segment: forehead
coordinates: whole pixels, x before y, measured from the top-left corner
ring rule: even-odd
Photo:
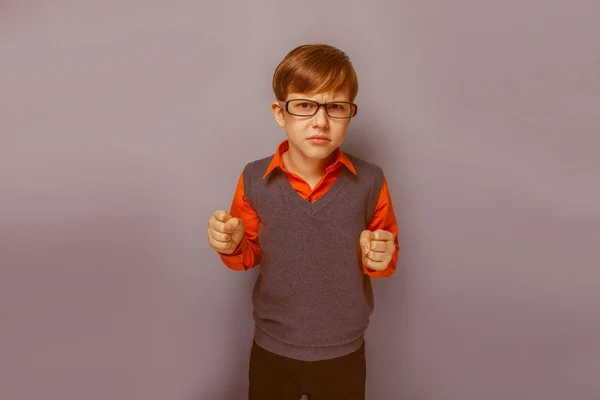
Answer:
[[[336,90],[338,91],[317,92],[313,93],[309,93],[293,92],[288,94],[287,100],[296,99],[304,99],[313,100],[319,102],[344,101],[349,101],[350,96],[349,94],[349,90]]]

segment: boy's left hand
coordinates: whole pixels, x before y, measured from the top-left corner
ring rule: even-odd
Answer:
[[[362,255],[362,261],[364,265],[374,270],[383,270],[387,268],[396,249],[394,236],[391,232],[384,230],[378,230],[374,231],[364,230],[361,234],[359,239]]]

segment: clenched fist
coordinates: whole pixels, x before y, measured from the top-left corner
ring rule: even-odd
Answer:
[[[376,230],[375,232],[367,230],[365,230],[361,233],[359,241],[362,253],[362,263],[371,269],[376,270],[384,270],[389,264],[396,249],[394,236],[391,232],[384,230]]]
[[[208,221],[208,242],[211,247],[218,252],[224,254],[230,254],[234,253],[244,236],[244,228],[243,221],[239,218],[234,218],[227,212],[223,210],[219,210],[214,212],[214,213]]]

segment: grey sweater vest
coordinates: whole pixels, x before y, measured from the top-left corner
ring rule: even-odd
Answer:
[[[260,346],[269,351],[286,357],[308,361],[330,359],[348,354],[358,349],[362,343],[374,305],[370,279],[363,271],[359,241],[359,236],[372,218],[383,184],[383,171],[376,165],[348,155],[356,170],[356,176],[344,166],[335,183],[323,196],[313,203],[305,200],[294,190],[283,171],[278,168],[262,179],[273,156],[250,162],[244,169],[244,188],[246,199],[260,217],[258,242],[261,250],[260,272],[252,296],[256,326],[254,340]]]

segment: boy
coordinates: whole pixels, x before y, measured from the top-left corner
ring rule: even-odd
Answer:
[[[365,398],[366,369],[364,335],[374,305],[370,279],[391,276],[396,268],[398,250],[397,225],[385,177],[378,166],[340,151],[350,119],[356,115],[357,107],[353,102],[359,89],[356,74],[346,53],[328,45],[304,45],[292,50],[280,63],[273,76],[273,88],[276,98],[271,107],[276,123],[286,131],[287,139],[279,145],[274,155],[247,164],[239,179],[230,212],[219,210],[208,220],[208,242],[219,254],[225,265],[234,270],[247,270],[260,263],[261,269],[253,291],[255,330],[249,365],[249,400],[299,400],[304,394],[311,400],[356,400]]]

